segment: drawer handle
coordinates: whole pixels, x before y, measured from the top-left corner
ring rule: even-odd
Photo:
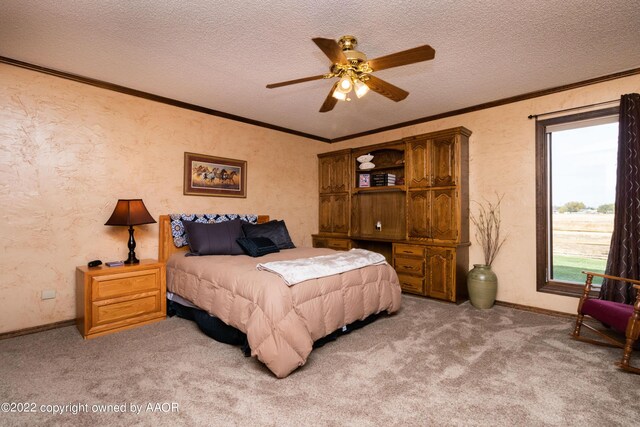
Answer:
[[[408,250],[404,250],[401,252],[409,254],[413,253],[413,251]]]
[[[412,266],[402,265],[401,267],[405,269],[412,270],[416,269]]]

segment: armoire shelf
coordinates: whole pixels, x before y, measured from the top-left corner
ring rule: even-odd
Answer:
[[[358,187],[352,189],[352,193],[359,193],[380,192],[386,192],[393,191],[406,192],[406,185],[394,185],[392,186],[366,187]]]

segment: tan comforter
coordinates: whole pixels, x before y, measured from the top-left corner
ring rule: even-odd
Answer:
[[[313,342],[346,325],[371,314],[386,311],[391,314],[399,309],[401,292],[396,272],[387,264],[369,266],[332,276],[309,280],[290,287],[276,274],[255,269],[258,263],[304,258],[335,253],[332,249],[307,248],[295,248],[257,258],[246,256],[217,256],[185,257],[183,253],[172,255],[167,264],[167,289],[181,296],[232,326],[247,334],[252,353],[278,377],[283,378],[305,363],[312,349]]]

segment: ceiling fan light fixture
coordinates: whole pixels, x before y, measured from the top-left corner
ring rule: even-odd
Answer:
[[[357,78],[354,82],[354,90],[356,94],[357,97],[360,98],[366,94],[369,90],[369,88],[365,83],[358,79]]]
[[[346,75],[345,75],[340,79],[339,83],[338,88],[342,93],[346,94],[350,92],[352,90],[353,86],[353,82],[350,76]]]
[[[342,101],[346,100],[347,96],[347,94],[341,91],[339,85],[338,85],[334,91],[332,95],[335,98]]]

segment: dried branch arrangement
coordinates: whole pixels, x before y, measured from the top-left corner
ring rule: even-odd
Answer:
[[[485,199],[486,205],[478,202],[474,202],[479,206],[477,216],[470,212],[470,216],[471,220],[476,227],[475,236],[477,241],[481,246],[484,254],[485,264],[491,266],[507,237],[507,236],[502,237],[500,233],[501,221],[500,205],[504,195],[499,196],[496,192],[497,202],[493,203]]]

